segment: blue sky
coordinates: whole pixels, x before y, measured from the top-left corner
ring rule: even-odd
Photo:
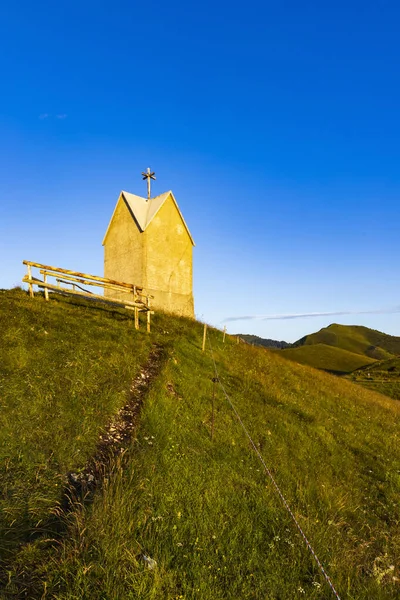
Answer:
[[[291,341],[332,322],[363,324],[400,336],[399,295],[400,90],[398,29],[400,6],[395,2],[246,2],[115,2],[27,3],[3,5],[0,15],[0,224],[1,288],[17,285],[23,274],[23,258],[98,274],[103,273],[101,241],[120,189],[146,194],[140,174],[148,165],[156,171],[155,195],[172,188],[195,239],[194,280],[196,314],[221,328],[226,318],[285,314],[385,311],[381,314],[357,314],[289,319],[228,321],[228,329]]]

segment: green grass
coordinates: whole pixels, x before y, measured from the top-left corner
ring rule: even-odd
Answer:
[[[324,344],[359,354],[378,360],[388,359],[395,355],[400,354],[400,338],[361,326],[352,326],[333,324],[315,333],[306,336],[294,344],[298,346],[317,344]]]
[[[148,355],[151,340],[143,333],[137,333],[124,313],[83,305],[77,306],[65,300],[46,302],[39,295],[32,301],[21,289],[0,294],[0,329],[1,333],[0,356],[0,475],[1,481],[0,512],[0,560],[8,560],[20,543],[29,539],[30,534],[46,527],[49,516],[58,512],[65,473],[73,469],[78,471],[93,451],[102,429],[110,418],[125,401],[129,385],[135,372]]]
[[[64,600],[143,599],[188,599],[214,600],[236,598],[287,600],[295,598],[326,599],[332,597],[311,556],[270,483],[220,390],[216,399],[216,421],[214,441],[210,435],[213,366],[209,351],[201,353],[202,325],[191,321],[155,315],[152,336],[138,334],[104,312],[98,327],[103,332],[94,343],[90,335],[73,338],[79,364],[104,336],[125,366],[120,373],[115,363],[103,362],[97,376],[118,378],[118,405],[140,361],[131,357],[129,343],[142,339],[142,357],[148,353],[149,342],[164,345],[169,358],[152,387],[142,409],[140,426],[136,437],[91,505],[77,509],[66,519],[69,534],[53,542],[43,536],[15,550],[4,597],[27,597]],[[279,354],[227,340],[223,345],[221,332],[210,331],[220,377],[301,524],[343,598],[377,600],[399,598],[399,589],[400,519],[398,498],[400,490],[400,452],[398,440],[400,404],[342,379],[284,360]],[[44,319],[54,311],[76,320],[76,330],[82,328],[90,310],[38,300],[28,306],[25,299],[14,301],[14,311],[37,303]],[[148,570],[140,556],[144,552],[157,561],[157,569]],[[67,468],[70,445],[58,442],[60,454],[65,455],[62,469]],[[41,357],[44,363],[54,360],[51,343]],[[33,421],[25,427],[37,435],[38,423]],[[80,385],[86,386],[86,370],[79,371]],[[40,424],[41,433],[53,426],[45,419]],[[56,396],[60,390],[58,379],[53,388]],[[6,401],[12,405],[14,395],[10,392]],[[117,352],[125,343],[126,352]],[[93,379],[85,390],[90,393]]]
[[[281,350],[278,352],[282,357],[323,370],[338,374],[349,373],[363,366],[373,364],[374,359],[339,348],[321,343],[312,344]]]
[[[354,371],[349,378],[356,383],[363,385],[367,388],[383,394],[400,401],[400,358],[394,358],[384,361],[380,361],[361,369]]]

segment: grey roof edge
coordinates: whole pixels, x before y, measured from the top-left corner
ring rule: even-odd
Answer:
[[[140,232],[143,232],[144,230],[141,226],[132,209],[124,194],[126,193],[123,191],[122,190],[121,195],[127,207],[129,212],[133,218]]]

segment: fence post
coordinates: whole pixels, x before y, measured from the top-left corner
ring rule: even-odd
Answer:
[[[150,333],[150,326],[151,316],[151,312],[149,309],[147,312],[147,332]]]
[[[32,283],[29,283],[29,293],[31,298],[35,297],[34,296],[33,286]],[[32,274],[31,265],[27,265],[28,276],[29,280],[32,280]]]
[[[223,343],[225,343],[226,330],[226,326],[224,326],[223,335]]]
[[[138,309],[136,306],[134,309],[134,313],[135,329],[138,330],[139,328],[139,318]]]
[[[203,337],[202,349],[203,353],[205,351],[206,339],[207,328],[207,324],[205,322],[204,326]]]
[[[46,286],[44,289],[45,300],[48,301],[49,299],[49,294],[48,289]],[[46,284],[47,282],[47,275],[45,272],[43,275],[43,283]]]

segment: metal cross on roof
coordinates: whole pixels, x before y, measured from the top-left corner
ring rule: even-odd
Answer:
[[[143,180],[147,179],[147,189],[148,194],[147,196],[149,200],[151,196],[151,180],[155,180],[156,179],[155,174],[155,172],[151,172],[151,169],[149,168],[148,167],[146,172],[142,172]]]

